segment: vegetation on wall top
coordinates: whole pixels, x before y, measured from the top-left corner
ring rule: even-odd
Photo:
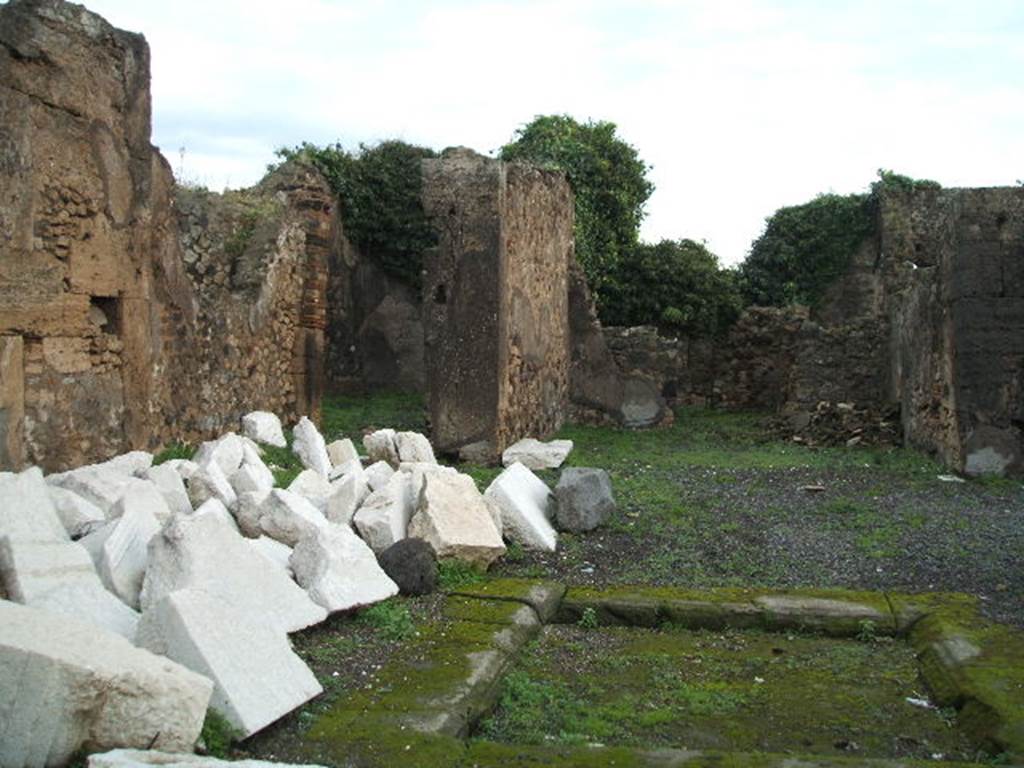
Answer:
[[[693,335],[716,335],[726,330],[737,318],[743,306],[735,271],[721,268],[717,257],[702,243],[684,239],[679,241],[663,240],[656,244],[637,244],[632,250],[628,259],[621,260],[601,296],[601,318],[606,324],[628,326],[645,324],[654,325],[667,333]]]
[[[309,161],[322,172],[339,198],[346,235],[360,250],[378,262],[385,272],[418,289],[422,279],[422,253],[436,244],[436,235],[423,210],[421,200],[422,183],[421,160],[437,156],[433,150],[397,140],[387,140],[371,146],[360,144],[357,151],[351,153],[338,143],[321,147],[308,143],[278,150],[277,154],[285,160],[300,158]]]
[[[915,179],[880,168],[877,180],[871,185],[870,193],[847,195],[823,194],[804,204],[780,208],[766,220],[765,232],[753,243],[749,255],[738,269],[744,303],[748,305],[775,306],[802,304],[813,306],[820,301],[826,288],[844,273],[852,256],[865,240],[875,233],[878,196],[886,191],[916,191],[941,188],[936,181]]]
[[[645,175],[650,168],[639,157],[635,148],[617,136],[615,123],[604,121],[582,123],[566,115],[539,116],[516,131],[514,140],[500,149],[500,158],[509,161],[519,160],[564,170],[575,195],[575,252],[592,288],[599,297],[621,261],[630,257],[632,248],[636,245],[644,206],[655,188]]]

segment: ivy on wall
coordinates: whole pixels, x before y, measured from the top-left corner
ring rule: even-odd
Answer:
[[[421,200],[422,183],[421,160],[437,156],[433,150],[397,140],[387,140],[371,146],[360,143],[358,150],[351,152],[338,143],[321,147],[308,143],[278,150],[277,154],[285,160],[300,158],[310,162],[322,172],[339,198],[346,235],[361,251],[377,262],[386,273],[416,288],[420,287],[422,280],[422,257],[425,250],[437,244],[437,237],[423,210]]]

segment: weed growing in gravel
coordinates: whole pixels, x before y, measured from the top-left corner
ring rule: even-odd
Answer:
[[[455,560],[446,560],[439,563],[438,582],[441,589],[449,591],[469,586],[483,581],[486,577],[480,570],[469,564]]]
[[[287,488],[291,483],[304,468],[299,459],[293,452],[291,448],[291,435],[286,438],[288,442],[288,447],[263,446],[263,460],[273,473],[276,487]]]
[[[359,613],[358,620],[376,628],[385,639],[391,641],[398,641],[408,639],[416,633],[415,625],[408,608],[403,602],[393,598],[386,601],[372,605]]]
[[[589,606],[584,608],[578,622],[578,626],[585,629],[593,629],[598,626],[598,622],[596,610],[592,607]]]
[[[213,709],[208,709],[206,715],[201,732],[200,738],[205,745],[208,754],[216,758],[224,759],[229,757],[231,746],[241,735],[222,715]]]

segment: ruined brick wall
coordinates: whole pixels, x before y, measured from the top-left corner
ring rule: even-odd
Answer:
[[[115,29],[84,8],[55,0],[15,0],[0,7],[0,423],[0,468],[35,463],[52,470],[105,458],[130,448],[153,448],[174,439],[197,439],[234,424],[246,409],[278,406],[285,414],[315,409],[319,393],[314,359],[323,336],[322,286],[326,277],[326,249],[333,215],[319,179],[261,192],[284,211],[235,253],[211,231],[205,239],[194,228],[199,207],[186,207],[180,228],[173,179],[167,163],[150,144],[149,49],[143,37]]]
[[[427,377],[434,443],[443,453],[475,444],[482,455],[496,456],[510,441],[529,435],[543,437],[560,425],[567,408],[569,342],[568,338],[567,273],[572,246],[573,206],[570,188],[562,174],[501,163],[463,149],[447,150],[440,159],[424,161],[423,205],[439,232],[439,246],[426,257],[423,295]]]
[[[881,199],[882,255],[888,268],[892,330],[892,387],[901,399],[904,436],[909,442],[937,452],[947,464],[970,471],[1024,471],[1024,188],[924,190],[910,193],[889,192]]]

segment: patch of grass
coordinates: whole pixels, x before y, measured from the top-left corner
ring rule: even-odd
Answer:
[[[414,636],[416,628],[408,608],[402,601],[393,598],[366,608],[359,613],[358,620],[376,628],[383,638],[390,641],[402,641]]]
[[[207,753],[212,756],[221,759],[229,758],[232,745],[242,735],[221,714],[211,708],[207,710],[200,737],[205,745]]]
[[[191,459],[196,450],[191,446],[183,443],[176,442],[169,445],[154,456],[153,463],[154,466],[159,465],[171,460],[182,459],[187,460]]]
[[[359,395],[329,395],[323,399],[321,430],[327,442],[346,437],[350,437],[357,446],[361,446],[361,437],[364,431],[370,429],[391,428],[401,431],[427,432],[427,415],[423,395],[416,393],[392,392],[373,392]]]
[[[264,452],[262,458],[274,475],[276,487],[285,488],[291,483],[304,468],[299,459],[291,449],[291,438],[289,434],[287,447],[263,446]]]
[[[439,563],[438,582],[439,586],[442,590],[449,591],[469,586],[484,581],[486,576],[480,569],[458,560],[444,560]]]
[[[358,648],[361,642],[356,638],[334,634],[322,633],[307,641],[295,642],[296,651],[304,660],[317,665],[336,665],[347,660]]]
[[[595,629],[598,625],[598,620],[595,608],[589,606],[584,608],[582,613],[578,622],[578,626],[585,629]]]

